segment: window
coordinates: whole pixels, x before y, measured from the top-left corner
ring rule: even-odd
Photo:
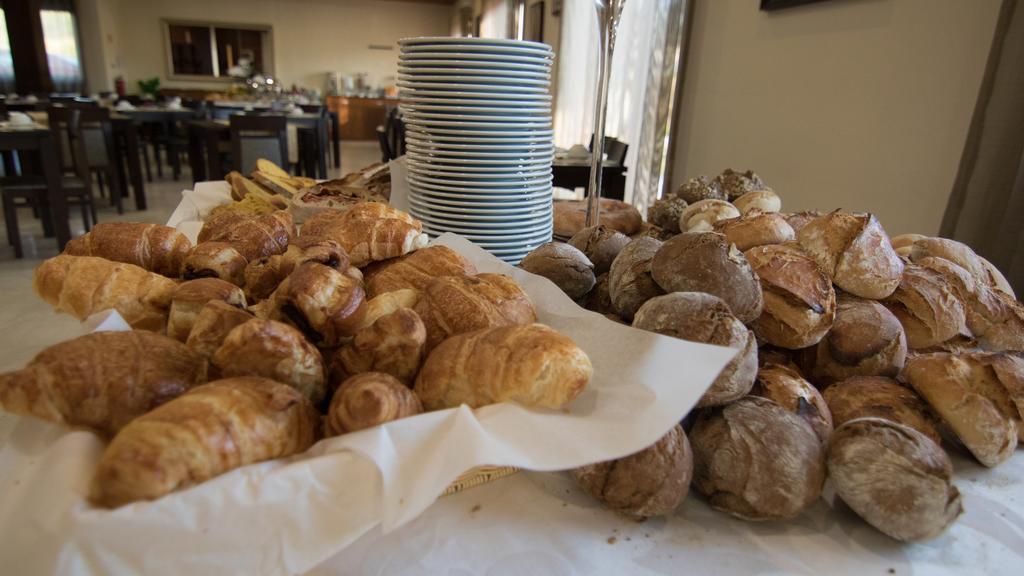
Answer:
[[[4,9],[0,8],[0,92],[7,94],[15,91],[15,79],[11,49],[7,29]]]
[[[270,28],[263,26],[246,26],[183,22],[165,22],[169,73],[171,77],[183,77],[191,79],[213,79],[237,76],[245,77],[260,72],[271,75],[270,38]]]
[[[40,13],[48,65],[55,92],[75,92],[80,91],[83,79],[81,62],[79,55],[77,31],[75,19],[72,12],[65,10],[49,10],[43,9]]]

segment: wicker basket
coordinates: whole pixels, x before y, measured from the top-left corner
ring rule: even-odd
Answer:
[[[518,468],[505,466],[481,466],[472,469],[464,473],[451,483],[442,495],[448,495],[481,485],[519,472]]]

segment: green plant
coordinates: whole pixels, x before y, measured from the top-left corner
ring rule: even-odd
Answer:
[[[154,77],[146,80],[137,80],[138,87],[141,94],[147,94],[155,96],[160,87],[160,81],[158,77]]]

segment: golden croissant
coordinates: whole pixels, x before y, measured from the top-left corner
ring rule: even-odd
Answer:
[[[115,436],[102,455],[92,484],[91,500],[99,506],[114,507],[141,500],[150,500],[204,481],[241,466],[303,452],[315,442],[318,435],[319,415],[303,395],[287,385],[256,377],[239,377],[215,381],[198,387],[129,423]]]
[[[0,375],[0,408],[12,413],[32,416],[54,422],[89,428],[105,436],[111,436],[133,419],[174,398],[206,380],[207,362],[201,354],[170,338],[147,331],[128,331],[124,332],[97,332],[54,345],[41,352],[24,369]]]
[[[143,223],[114,222],[97,224],[86,235],[68,241],[63,254],[79,256],[94,256],[135,265],[152,272],[175,278],[180,275],[183,262],[192,247],[191,241],[183,234],[168,226]]]
[[[335,435],[355,431],[418,414],[423,411],[422,405],[416,394],[395,378],[387,374],[376,372],[366,372],[350,378],[343,383],[332,398],[326,421],[328,435]]]

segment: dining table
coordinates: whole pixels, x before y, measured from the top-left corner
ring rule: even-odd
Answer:
[[[580,187],[585,188],[589,186],[591,159],[590,155],[579,157],[556,155],[552,163],[553,179],[553,185],[571,190]],[[602,164],[602,176],[601,197],[618,200],[624,200],[626,173],[627,169],[624,163],[606,160]]]
[[[327,179],[327,118],[319,114],[303,113],[301,114],[283,114],[287,122],[287,134],[289,157],[287,162],[299,165],[306,176]],[[221,156],[226,149],[223,144],[230,140],[230,121],[226,118],[212,120],[194,120],[187,123],[188,131],[188,146],[194,181],[221,179],[226,173]],[[283,115],[268,111],[255,113],[263,115]]]
[[[113,109],[116,113],[129,118],[137,125],[149,125],[157,128],[167,139],[166,144],[168,161],[172,168],[172,173],[175,180],[180,177],[181,169],[179,155],[178,142],[175,136],[175,128],[179,122],[184,122],[198,117],[200,112],[195,109],[180,107],[148,105],[130,108],[126,107],[117,107]]]
[[[71,237],[71,233],[69,221],[67,199],[62,190],[61,177],[61,168],[59,164],[55,138],[47,126],[34,122],[30,124],[18,125],[7,123],[0,125],[0,153],[18,152],[19,154],[28,153],[37,155],[47,192],[41,198],[40,208],[44,231],[48,235],[52,233],[56,238],[58,250],[62,250]]]

